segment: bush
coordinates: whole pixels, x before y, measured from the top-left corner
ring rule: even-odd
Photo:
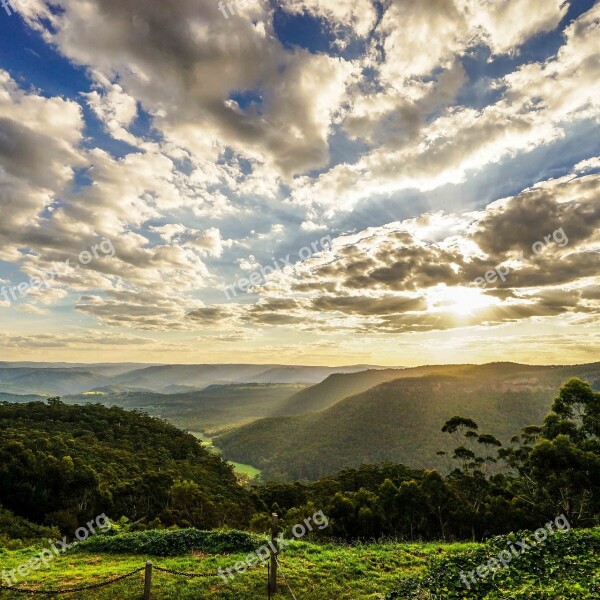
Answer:
[[[593,576],[600,566],[600,530],[572,530],[550,536],[547,540],[512,559],[508,566],[480,580],[468,590],[461,581],[460,574],[475,570],[480,565],[485,565],[492,558],[524,538],[533,540],[531,532],[521,532],[492,538],[483,546],[454,555],[434,560],[423,577],[407,579],[399,583],[395,591],[388,596],[386,600],[439,598],[461,600],[465,598],[480,599],[503,598],[503,592],[510,590],[510,598],[523,600],[534,597],[570,599],[591,598]]]
[[[16,515],[9,510],[4,508],[0,504],[0,547],[18,548],[41,539],[51,538],[56,539],[60,537],[60,533],[58,529],[53,527],[47,527],[36,524]]]
[[[213,531],[203,531],[192,528],[176,530],[154,530],[112,535],[97,535],[80,544],[79,548],[86,551],[119,554],[138,554],[158,556],[174,556],[186,554],[194,550],[209,554],[218,554],[244,552],[251,552],[264,543],[264,538],[244,532],[234,530],[225,532]]]

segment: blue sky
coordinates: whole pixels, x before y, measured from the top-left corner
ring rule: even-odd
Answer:
[[[594,355],[580,340],[592,332],[598,283],[589,264],[598,240],[592,227],[599,209],[595,183],[600,170],[598,88],[598,4],[591,1],[534,0],[413,2],[294,0],[284,3],[249,1],[226,19],[213,0],[90,2],[87,11],[71,0],[15,0],[17,14],[0,11],[0,203],[3,211],[0,312],[6,358],[46,360],[50,349],[58,360],[163,360],[166,352],[177,362],[226,361],[234,354],[251,352],[257,361],[332,364],[367,362],[385,364],[506,359],[517,351],[524,362],[552,361],[572,349],[574,362]],[[550,246],[537,265],[514,264],[517,244],[525,247],[569,223],[574,231],[567,249]],[[500,264],[510,264],[517,277],[476,290],[472,280]],[[514,214],[518,241],[489,241],[507,214]],[[247,286],[242,282],[280,258],[291,265]],[[35,284],[41,275],[63,269],[50,285]],[[541,323],[548,338],[531,341]],[[80,259],[96,247],[96,256],[86,265]],[[223,292],[232,286],[241,289],[234,299]],[[333,239],[333,247],[322,248],[323,238]]]

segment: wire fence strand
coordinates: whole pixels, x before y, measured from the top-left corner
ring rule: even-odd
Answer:
[[[203,577],[210,578],[221,577],[217,574],[208,574],[188,573],[166,568],[161,567],[157,566],[153,566],[153,569],[157,571],[163,572],[174,575],[189,578],[201,578]]]
[[[280,569],[281,574],[285,584],[290,592],[290,593],[294,599],[294,600],[298,600],[295,595],[290,586],[281,567],[281,564],[277,556],[278,555],[275,555],[275,559]]]

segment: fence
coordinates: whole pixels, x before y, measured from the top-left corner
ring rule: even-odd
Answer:
[[[144,600],[151,600],[153,571],[191,579],[198,578],[221,578],[220,574],[198,573],[189,573],[161,567],[148,561],[145,566],[137,568],[130,572],[102,582],[79,587],[61,589],[41,590],[30,589],[12,586],[4,586],[0,584],[0,592],[7,591],[19,594],[30,595],[60,595],[78,593],[110,586],[116,583],[132,577],[144,570]],[[270,555],[270,561],[267,565],[267,582],[266,589],[268,599],[277,592],[278,582],[277,576],[280,563],[278,559],[279,550],[278,541],[279,523],[277,514],[273,512],[271,530],[271,542],[274,550]],[[296,598],[284,577],[284,582],[295,600]]]

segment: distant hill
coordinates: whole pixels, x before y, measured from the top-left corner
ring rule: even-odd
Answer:
[[[525,373],[529,376],[535,377],[538,372],[544,372],[555,367],[521,365],[516,363],[507,363],[491,363],[487,365],[431,365],[399,369],[368,370],[352,374],[334,374],[318,384],[305,389],[291,397],[281,410],[280,415],[297,415],[324,410],[344,398],[361,393],[376,385],[399,378],[420,377],[427,375],[469,376],[475,373],[481,377],[491,373],[494,377],[511,376],[517,373]],[[583,373],[582,368],[574,367],[574,373]]]
[[[116,380],[116,384],[128,387],[135,386],[159,391],[163,391],[170,385],[174,384],[201,387],[217,384],[250,383],[284,383],[315,384],[334,373],[350,373],[363,370],[368,367],[362,365],[335,367],[302,366],[241,364],[210,364],[208,365],[167,365],[145,368],[129,372]]]
[[[525,425],[540,423],[550,407],[551,401],[562,382],[576,375],[590,382],[596,389],[600,389],[600,364],[563,367],[528,366],[511,363],[495,363],[487,365],[463,365],[422,367],[400,371],[403,376],[339,401],[323,411],[299,416],[286,416],[263,419],[219,436],[215,442],[226,458],[260,467],[266,479],[312,479],[364,463],[389,460],[420,468],[448,468],[447,459],[436,456],[436,452],[447,447],[449,439],[440,431],[444,422],[455,415],[471,417],[479,423],[481,431],[494,434],[506,442]],[[338,381],[335,390],[347,389],[349,384]],[[304,395],[310,399],[312,387],[293,397]],[[349,375],[331,379],[350,380],[357,376]],[[358,383],[364,385],[364,378],[357,378]]]
[[[130,409],[142,410],[153,416],[164,418],[184,429],[211,434],[216,431],[247,423],[263,417],[275,414],[290,396],[303,389],[303,384],[272,384],[252,383],[246,384],[212,385],[200,391],[182,392],[171,394],[162,394],[154,392],[128,392],[117,386],[98,389],[94,392],[71,396],[64,396],[63,401],[70,403],[100,403],[107,406],[118,406]]]
[[[24,403],[38,401],[42,401],[46,400],[46,397],[42,395],[23,395],[4,393],[0,393],[0,402],[17,403]]]
[[[350,395],[360,393],[378,384],[402,377],[403,371],[396,369],[387,369],[385,370],[370,370],[349,374],[336,374],[330,375],[323,381],[316,385],[306,388],[290,397],[280,410],[278,415],[298,415],[323,410]]]
[[[49,396],[74,393],[100,385],[107,381],[107,376],[78,368],[6,368],[0,369],[0,391],[5,393],[24,394],[35,394]]]
[[[142,365],[135,363],[114,364],[16,363],[0,362],[0,392],[21,395],[32,394],[49,396],[62,396],[100,390],[105,391],[116,390],[120,392],[143,391],[166,393],[175,393],[199,390],[214,384],[269,383],[314,385],[333,373],[350,373],[376,367],[365,365],[357,365],[336,367],[246,364],[153,365]]]

